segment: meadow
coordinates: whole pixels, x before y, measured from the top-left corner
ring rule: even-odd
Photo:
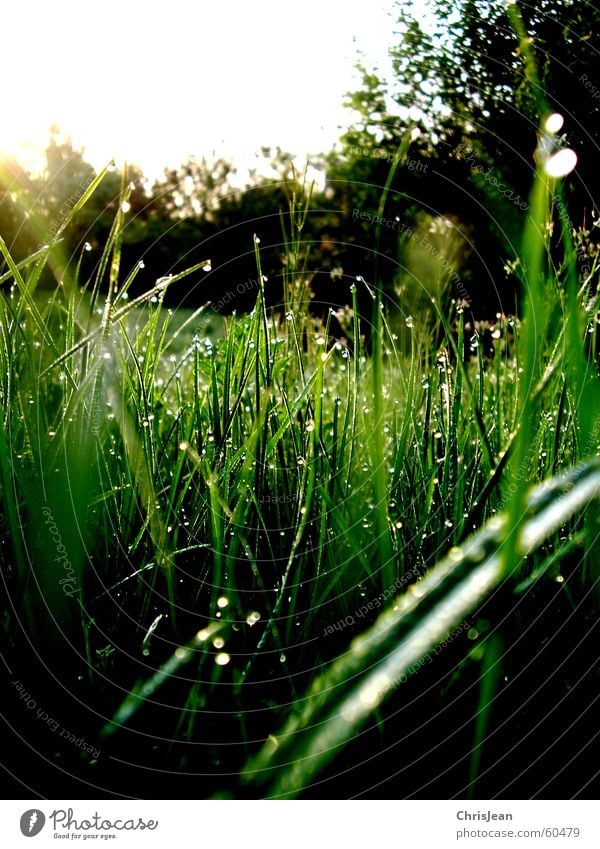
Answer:
[[[353,281],[352,300],[336,330],[313,315],[301,228],[310,211],[310,191],[297,184],[285,222],[284,302],[269,306],[258,237],[254,244],[258,282],[254,310],[225,318],[219,334],[205,335],[208,306],[180,315],[163,306],[165,292],[208,274],[210,257],[181,274],[160,279],[142,296],[128,297],[136,272],[121,274],[120,251],[128,188],[92,282],[82,288],[76,258],[60,262],[60,227],[50,243],[17,265],[5,244],[0,308],[2,572],[7,602],[3,630],[11,693],[8,714],[14,733],[5,759],[18,785],[36,793],[162,797],[166,784],[181,797],[375,796],[382,792],[408,797],[568,795],[567,787],[585,794],[592,768],[565,756],[565,747],[581,752],[593,737],[589,709],[598,695],[594,635],[598,605],[598,379],[595,363],[599,314],[595,264],[586,280],[578,279],[568,230],[562,260],[551,254],[546,224],[561,185],[539,166],[521,258],[524,304],[522,317],[500,315],[484,330],[473,322],[466,303],[446,295],[417,320],[383,294],[378,277]],[[50,292],[37,286],[47,264],[62,268],[60,285]],[[361,286],[373,302],[371,322],[360,320],[357,297]],[[68,214],[75,218],[104,177],[101,173]],[[111,278],[108,294],[99,287],[105,273]],[[449,271],[440,264],[439,292]],[[391,168],[402,168],[402,145]]]
[[[418,298],[389,286],[381,262],[382,225],[390,220],[391,183],[410,165],[410,127],[391,159],[373,223],[364,274],[351,280],[349,304],[325,310],[312,295],[315,274],[305,233],[314,210],[310,188],[294,173],[285,183],[290,207],[282,211],[281,270],[276,281],[263,273],[261,239],[253,237],[252,310],[221,316],[208,304],[187,311],[170,308],[167,296],[201,284],[212,269],[210,254],[138,291],[143,260],[130,267],[122,262],[132,189],[123,178],[112,226],[89,275],[88,242],[66,254],[62,237],[104,185],[108,169],[81,186],[50,230],[28,207],[27,221],[46,237],[31,257],[17,259],[0,236],[0,452],[2,636],[5,688],[3,766],[15,795],[67,798],[582,798],[595,796],[598,680],[600,427],[598,256],[590,240],[581,269],[582,234],[573,232],[563,188],[574,162],[557,135],[563,121],[542,106],[536,167],[517,254],[509,260],[519,286],[517,309],[480,322],[455,266],[439,252],[428,257],[427,280],[413,280]]]

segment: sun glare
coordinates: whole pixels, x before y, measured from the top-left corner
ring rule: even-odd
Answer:
[[[353,69],[360,49],[372,63],[384,64],[392,30],[384,2],[373,5],[335,0],[326,4],[312,0],[303,3],[302,12],[290,20],[289,8],[272,0],[260,0],[252,5],[238,0],[208,6],[175,0],[165,5],[109,2],[93,7],[63,0],[50,4],[26,0],[4,12],[3,29],[14,37],[5,39],[0,61],[3,78],[16,81],[4,89],[3,120],[0,130],[0,148],[32,164],[39,160],[53,123],[78,146],[85,146],[88,157],[97,168],[113,157],[139,163],[147,173],[159,173],[165,165],[175,165],[190,154],[209,157],[224,156],[248,168],[255,164],[255,153],[261,146],[279,146],[294,154],[318,153],[331,147],[348,118],[342,106],[343,95],[358,84]]]

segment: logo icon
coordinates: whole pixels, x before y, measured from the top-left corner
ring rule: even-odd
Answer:
[[[45,825],[45,815],[40,809],[30,809],[23,813],[20,820],[20,828],[23,835],[27,837],[33,837],[39,834]]]

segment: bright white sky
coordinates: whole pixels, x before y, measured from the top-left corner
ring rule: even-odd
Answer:
[[[278,146],[301,157],[330,149],[350,120],[350,112],[342,108],[343,93],[358,88],[354,64],[360,49],[369,66],[387,67],[387,48],[393,41],[393,0],[145,0],[87,0],[6,0],[2,12],[0,148],[32,163],[32,155],[47,142],[49,125],[55,121],[77,146],[84,146],[89,160],[98,168],[113,156],[139,163],[148,176],[158,175],[164,165],[175,165],[189,154],[226,156],[244,168],[254,165],[254,152],[263,145]]]

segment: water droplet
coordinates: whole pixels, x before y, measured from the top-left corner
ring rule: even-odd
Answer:
[[[252,628],[261,618],[260,614],[256,611],[251,611],[246,618],[246,623]]]
[[[202,266],[202,270],[205,272],[209,272],[213,269],[212,268],[211,260],[209,260]]]
[[[231,659],[230,655],[225,652],[219,652],[215,657],[215,663],[220,666],[224,666],[228,664]]]
[[[228,598],[223,596],[222,596],[218,598],[217,602],[217,606],[221,609],[222,609],[228,606],[229,602]]]
[[[216,649],[220,649],[224,647],[225,643],[224,639],[221,637],[215,637],[213,641],[213,645]]]
[[[564,119],[562,115],[558,113],[553,113],[547,117],[544,123],[544,130],[548,133],[554,134],[560,131],[564,123]]]
[[[571,148],[565,148],[552,155],[545,163],[544,168],[547,174],[554,178],[562,177],[568,175],[575,167],[577,163],[577,155]]]
[[[279,659],[281,663],[284,663],[286,660],[286,655],[282,653]]]

